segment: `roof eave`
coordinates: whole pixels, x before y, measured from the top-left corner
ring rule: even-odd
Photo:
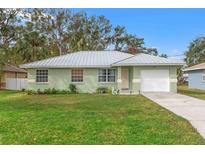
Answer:
[[[205,69],[205,68],[197,68],[193,69],[184,69],[183,72],[193,71],[197,70],[201,70]]]
[[[155,63],[143,64],[131,64],[127,63],[129,64],[114,64],[111,66],[171,66],[169,65],[174,66],[182,66],[186,63],[166,63],[168,64],[162,63],[163,64],[159,63]]]
[[[20,68],[29,69],[36,69],[45,68],[49,69],[54,68],[60,68],[58,69],[63,68],[109,68],[113,66],[109,65],[102,65],[94,66],[90,66],[86,65],[88,66],[79,65],[77,66],[20,66]]]

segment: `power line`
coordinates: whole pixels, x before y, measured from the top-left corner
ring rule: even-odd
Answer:
[[[175,57],[184,56],[184,54],[179,54],[181,55],[168,55],[168,57]]]

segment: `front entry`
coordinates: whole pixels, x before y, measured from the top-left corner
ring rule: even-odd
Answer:
[[[121,89],[124,90],[128,90],[129,88],[129,69],[127,68],[122,68],[122,84]]]

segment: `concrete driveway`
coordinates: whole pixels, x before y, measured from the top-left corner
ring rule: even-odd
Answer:
[[[157,93],[153,93],[145,92],[147,93],[142,93],[142,95],[155,102],[161,106],[186,119],[192,124],[203,137],[204,139],[205,137],[205,101],[203,100],[180,94],[172,93],[162,93],[164,92]]]

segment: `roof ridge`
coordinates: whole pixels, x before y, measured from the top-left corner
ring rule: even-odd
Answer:
[[[112,64],[112,66],[128,65],[128,63],[130,64],[134,64],[136,65],[138,60],[138,64],[144,64],[144,65],[150,64],[154,65],[152,64],[161,64],[163,63],[167,65],[170,64],[175,64],[179,65],[178,64],[182,65],[183,63],[183,62],[179,60],[166,58],[154,55],[152,55],[144,53],[139,53],[135,55],[122,60],[120,60]],[[157,62],[160,61],[162,62]]]
[[[131,56],[127,58],[117,61],[111,64],[112,65],[117,63],[131,58],[137,56],[137,54],[132,56]],[[139,54],[138,53],[138,55],[139,55]]]

